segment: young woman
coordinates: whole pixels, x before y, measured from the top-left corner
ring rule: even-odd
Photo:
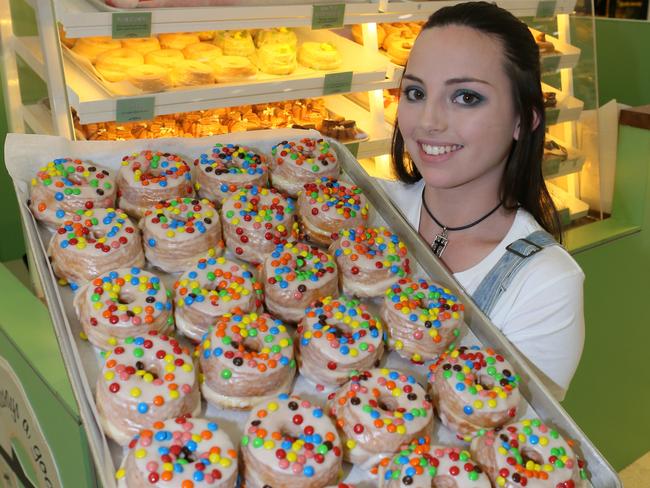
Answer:
[[[470,2],[440,9],[430,17],[415,42],[403,77],[392,151],[394,168],[400,182],[391,184],[391,194],[405,215],[487,315],[534,366],[556,398],[562,399],[576,370],[584,342],[583,291],[584,274],[574,260],[551,236],[561,239],[556,210],[546,188],[541,171],[545,123],[538,48],[527,26],[508,12],[487,2]]]

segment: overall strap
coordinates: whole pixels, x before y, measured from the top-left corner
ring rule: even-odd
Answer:
[[[548,246],[559,245],[551,235],[542,229],[529,234],[526,238],[518,239],[507,246],[506,251],[497,263],[487,274],[481,282],[474,293],[473,298],[479,308],[489,317],[495,305],[506,290],[520,269],[527,263],[527,259]]]

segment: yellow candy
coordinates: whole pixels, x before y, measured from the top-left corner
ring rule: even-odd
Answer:
[[[147,451],[144,449],[137,449],[134,454],[135,454],[135,457],[139,459],[143,458],[147,455]]]
[[[139,388],[135,387],[136,388],[132,388],[130,392],[131,396],[137,398],[141,395],[141,391]]]

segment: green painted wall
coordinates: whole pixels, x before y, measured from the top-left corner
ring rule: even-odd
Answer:
[[[633,106],[650,104],[650,22],[644,21],[598,18],[596,24],[599,93],[600,105],[614,99],[619,102]]]

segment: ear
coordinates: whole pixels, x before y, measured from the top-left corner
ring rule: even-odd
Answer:
[[[532,111],[533,117],[531,131],[532,131],[536,130],[539,126],[540,122],[540,117],[539,113],[535,110]],[[513,135],[513,140],[517,140],[519,139],[520,131],[520,116],[519,118],[518,116]]]

